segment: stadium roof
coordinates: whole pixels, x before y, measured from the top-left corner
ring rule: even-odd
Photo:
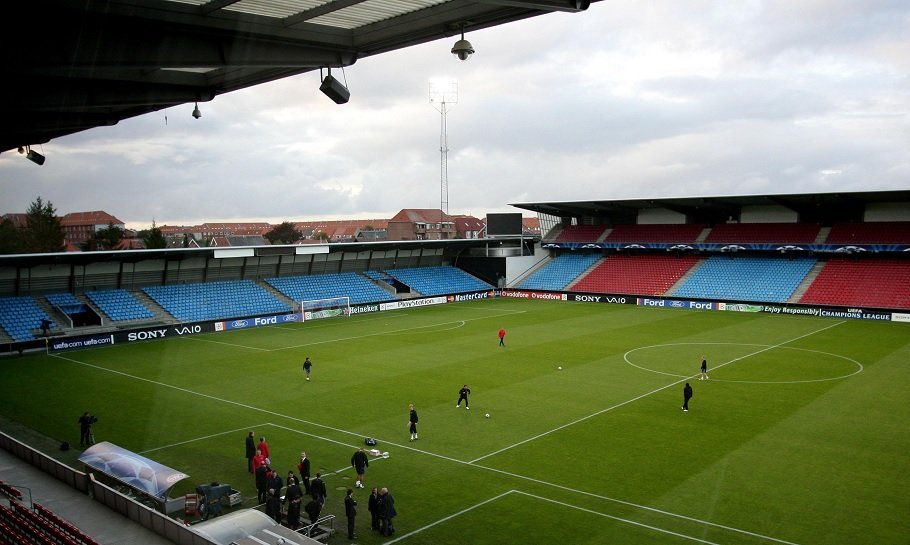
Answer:
[[[31,0],[5,4],[0,22],[0,40],[4,84],[0,89],[0,114],[4,124],[0,136],[0,151],[44,143],[51,139],[182,104],[208,101],[220,94],[323,68],[348,66],[361,58],[439,39],[494,26],[555,11],[584,11],[592,0],[282,0]]]
[[[543,214],[560,217],[585,217],[606,219],[613,223],[634,223],[639,210],[661,208],[684,214],[697,223],[722,223],[731,217],[738,218],[743,207],[777,205],[793,210],[799,214],[800,222],[822,222],[833,219],[837,221],[863,221],[863,213],[869,204],[910,203],[910,191],[869,191],[814,194],[791,194],[702,197],[677,197],[619,200],[564,201],[528,203],[514,203],[510,206]]]

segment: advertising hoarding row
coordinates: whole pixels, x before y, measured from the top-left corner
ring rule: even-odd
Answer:
[[[797,305],[719,302],[657,297],[641,297],[617,294],[602,294],[504,289],[358,305],[351,306],[351,315],[488,299],[495,297],[589,303],[626,304],[649,307],[816,316],[830,318],[890,321],[910,323],[910,313],[861,308],[820,307]],[[305,317],[301,312],[227,320],[148,327],[110,333],[47,339],[47,351],[52,352],[99,347],[136,342],[283,324],[304,321]]]

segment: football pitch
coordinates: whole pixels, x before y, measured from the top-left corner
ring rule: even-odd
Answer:
[[[273,467],[284,477],[305,449],[315,470],[327,474],[328,498],[324,513],[338,515],[340,533],[331,542],[345,542],[343,496],[355,477],[349,459],[368,435],[389,458],[371,458],[363,490],[356,489],[358,542],[446,545],[523,543],[540,544],[859,544],[910,543],[910,395],[910,326],[904,324],[728,312],[641,308],[636,306],[495,299],[395,311],[1,360],[0,412],[7,427],[79,446],[78,416],[87,409],[99,417],[94,435],[191,475],[171,490],[176,497],[212,480],[233,485],[251,507],[257,494],[244,457],[244,438],[250,430],[268,439]],[[366,497],[373,486],[388,487],[396,501],[395,535],[386,539],[371,532]],[[416,404],[419,440],[408,441],[408,403]],[[470,410],[455,407],[463,383],[471,387]],[[685,382],[695,390],[687,413],[681,410]],[[307,355],[313,360],[312,381],[306,382],[300,366]],[[707,357],[709,381],[698,380],[701,357]],[[506,328],[505,347],[498,346],[498,329]]]

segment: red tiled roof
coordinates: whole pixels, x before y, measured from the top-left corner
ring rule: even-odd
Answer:
[[[115,225],[125,225],[122,221],[104,211],[89,211],[85,212],[74,212],[64,215],[61,219],[61,226],[86,225],[105,225],[112,223]]]

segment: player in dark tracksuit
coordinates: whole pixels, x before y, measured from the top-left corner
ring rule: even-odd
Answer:
[[[684,388],[684,403],[681,410],[688,412],[688,403],[693,394],[691,386],[687,382]]]
[[[467,409],[469,409],[468,396],[471,391],[466,384],[459,390],[459,398],[456,407],[460,409],[460,404],[462,400],[464,401]]]
[[[418,439],[417,428],[418,416],[413,404],[409,404],[409,424],[410,440],[412,441]]]

